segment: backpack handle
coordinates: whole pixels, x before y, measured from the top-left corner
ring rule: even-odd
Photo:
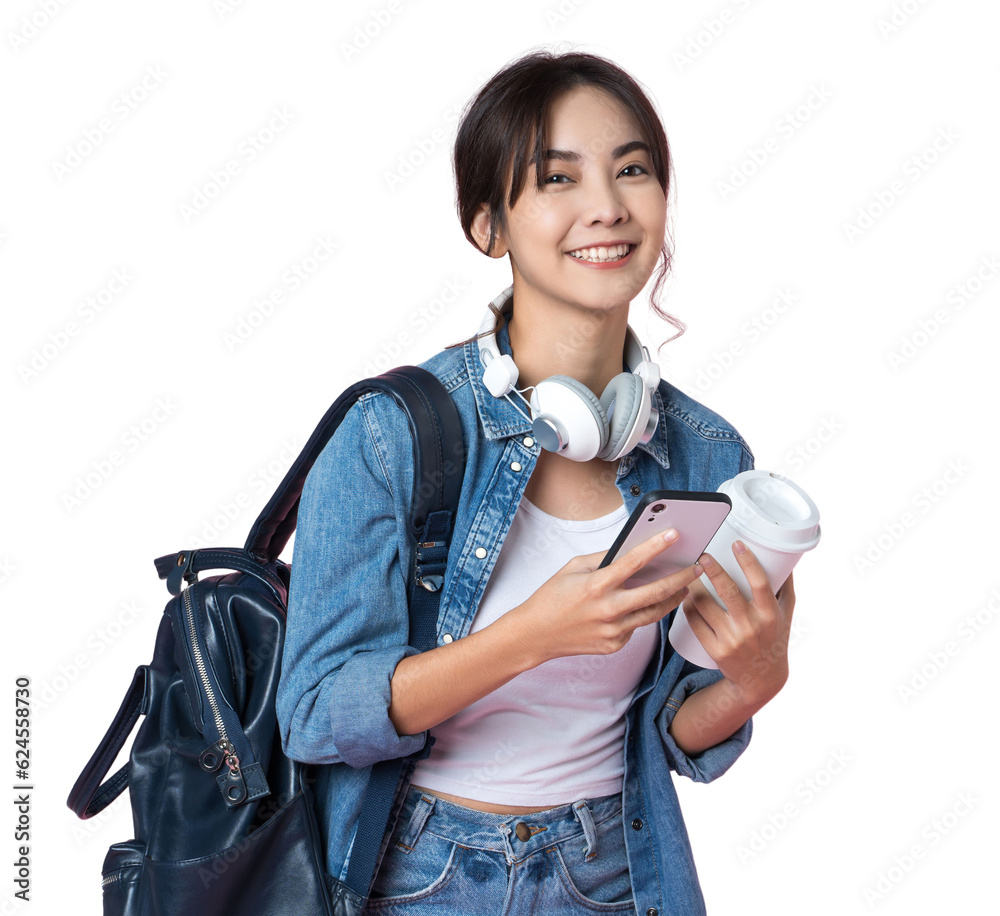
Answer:
[[[136,668],[128,691],[108,730],[73,786],[66,804],[82,819],[87,819],[98,813],[119,796],[128,784],[129,764],[124,764],[106,783],[102,781],[134,728],[139,716],[145,713],[150,690],[148,666],[142,665]]]
[[[295,529],[300,496],[308,473],[349,409],[365,392],[380,391],[389,394],[406,414],[412,430],[419,434],[420,442],[413,441],[414,475],[410,532],[416,538],[422,533],[429,513],[458,505],[464,472],[465,452],[461,423],[453,401],[437,377],[427,370],[416,366],[401,366],[376,377],[363,380],[346,389],[329,408],[251,528],[244,549],[254,559],[266,564],[278,558]],[[401,385],[409,387],[416,394],[422,416],[414,416],[409,401],[403,399],[395,388]]]

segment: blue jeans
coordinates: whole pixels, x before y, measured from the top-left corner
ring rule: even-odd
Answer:
[[[460,915],[528,916],[532,914],[633,913],[634,909],[624,835],[621,794],[585,800],[531,814],[512,815],[481,812],[446,801],[410,787],[363,914],[383,916]]]

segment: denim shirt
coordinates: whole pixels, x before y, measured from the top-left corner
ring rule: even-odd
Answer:
[[[420,751],[429,734],[398,736],[388,716],[391,677],[399,660],[418,651],[408,646],[407,586],[413,567],[413,544],[407,528],[414,470],[407,418],[389,395],[372,391],[353,405],[308,475],[301,498],[292,567],[287,628],[277,702],[282,747],[290,758],[317,765],[316,800],[330,878],[344,880],[371,763]],[[706,783],[723,774],[748,745],[752,721],[722,742],[695,755],[684,754],[667,731],[673,717],[687,695],[721,678],[721,673],[689,664],[668,645],[667,632],[675,610],[660,622],[660,644],[628,708],[624,747],[623,817],[636,913],[687,916],[704,912],[704,902],[670,771]],[[484,386],[477,342],[443,351],[420,365],[440,378],[458,406],[468,453],[460,506],[454,524],[437,625],[438,646],[466,636],[540,451],[528,421],[505,399],[493,397]],[[660,418],[652,439],[618,461],[616,484],[629,514],[645,492],[655,489],[710,490],[753,465],[753,455],[742,438],[725,420],[662,380],[652,398]],[[512,353],[506,324],[496,335],[501,353]]]

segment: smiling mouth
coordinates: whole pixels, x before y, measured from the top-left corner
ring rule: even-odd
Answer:
[[[578,249],[567,253],[570,257],[591,263],[611,263],[627,257],[635,248],[636,244],[624,244],[606,247],[602,246]]]

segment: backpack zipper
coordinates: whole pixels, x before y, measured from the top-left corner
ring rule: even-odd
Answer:
[[[220,739],[199,754],[199,764],[206,772],[213,772],[225,764],[229,771],[219,778],[220,788],[228,802],[238,803],[246,797],[247,791],[240,769],[240,760],[228,735],[215,691],[208,673],[196,627],[193,600],[190,595],[193,585],[183,590],[182,599],[187,615],[187,627],[194,665]]]
[[[208,675],[195,624],[193,603],[190,597],[190,587],[183,592],[185,606],[187,611],[187,623],[190,643],[196,669],[218,731],[222,740],[229,746],[228,737],[216,697]]]

